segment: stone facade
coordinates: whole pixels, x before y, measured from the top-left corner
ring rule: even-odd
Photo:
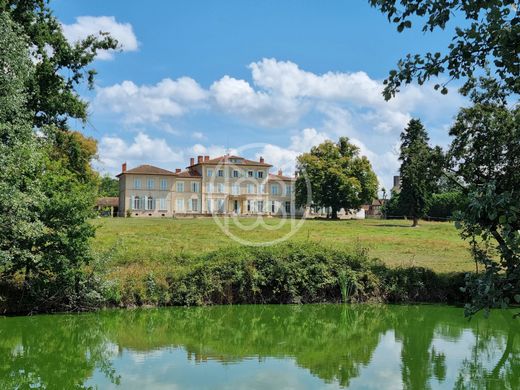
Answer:
[[[152,217],[164,217],[219,214],[226,215],[286,215],[293,216],[297,214],[294,204],[294,178],[283,176],[281,171],[276,174],[269,174],[271,166],[261,158],[257,162],[242,157],[227,155],[212,159],[207,156],[198,156],[197,161],[193,157],[185,171],[178,169],[174,172],[149,165],[143,165],[127,170],[125,162],[122,167],[122,172],[118,175],[120,188],[119,205],[119,216]]]

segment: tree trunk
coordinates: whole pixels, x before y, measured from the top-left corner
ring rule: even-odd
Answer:
[[[413,218],[413,222],[412,227],[418,227],[419,225],[419,221],[418,217],[414,216]]]
[[[331,218],[334,219],[338,219],[338,213],[336,209],[334,208],[333,207],[332,212]]]

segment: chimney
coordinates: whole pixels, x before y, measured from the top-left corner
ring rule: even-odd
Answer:
[[[181,169],[180,168],[176,168],[175,171],[175,173],[180,173],[181,171]]]
[[[210,157],[209,155],[205,156],[204,155],[204,160],[205,162],[209,161]]]
[[[127,168],[127,164],[125,161],[122,165],[122,173],[126,172]]]
[[[259,161],[260,163],[264,163],[264,159],[261,155]]]
[[[202,163],[203,161],[203,157],[204,156],[201,155],[197,156],[197,161],[198,163]]]
[[[278,172],[278,176],[282,176],[283,173],[281,169],[279,169]]]
[[[401,179],[400,176],[393,176],[393,183],[394,187],[395,187],[399,188],[401,183]]]
[[[190,166],[193,166],[194,164],[194,160],[196,160],[192,157],[191,159],[190,157]]]

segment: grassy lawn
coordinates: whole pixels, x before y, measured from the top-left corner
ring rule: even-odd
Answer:
[[[422,222],[420,228],[410,228],[410,221],[384,220],[350,220],[332,221],[306,220],[295,234],[288,239],[292,242],[310,241],[337,248],[353,248],[361,246],[367,248],[371,256],[379,258],[390,266],[423,266],[438,272],[465,271],[470,270],[474,267],[469,255],[467,243],[462,241],[452,223],[436,222]],[[94,246],[97,250],[117,249],[111,265],[150,268],[166,265],[176,254],[185,253],[195,254],[214,250],[222,247],[241,245],[224,234],[212,218],[176,219],[102,218],[92,222],[98,228]],[[282,227],[274,228],[282,221],[276,218],[265,220],[268,228],[260,226],[254,227],[256,219],[246,218],[238,220],[249,230],[241,229],[230,223],[230,232],[242,239],[255,242],[273,240],[284,237],[291,229],[288,220]]]

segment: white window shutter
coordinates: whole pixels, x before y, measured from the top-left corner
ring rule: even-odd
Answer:
[[[134,207],[134,201],[135,197],[133,195],[131,196],[130,207],[128,208],[133,209]]]

